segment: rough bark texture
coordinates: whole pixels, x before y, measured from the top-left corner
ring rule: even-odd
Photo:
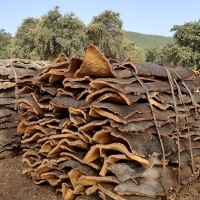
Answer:
[[[70,59],[60,56],[49,66],[29,79],[22,77],[18,84],[21,97],[17,102],[19,106],[20,121],[17,132],[21,134],[24,154],[21,160],[28,165],[22,173],[30,174],[35,184],[47,182],[61,191],[64,200],[87,199],[161,199],[165,197],[176,197],[179,187],[192,182],[198,175],[200,166],[199,162],[200,148],[199,126],[200,122],[199,113],[200,96],[198,92],[199,84],[199,77],[194,76],[192,72],[182,68],[173,69],[154,63],[144,63],[128,61],[120,62],[107,59],[96,46],[90,45],[87,49],[84,57],[74,57]]]
[[[9,59],[7,60],[0,60],[0,159],[12,156],[17,154],[20,148],[20,136],[17,132],[17,126],[19,122],[18,109],[18,103],[15,101],[19,99],[19,90],[17,84],[15,83],[20,82],[20,79],[25,78],[29,79],[34,76],[35,72],[40,70],[49,64],[46,62],[34,62],[29,60],[15,59]],[[30,92],[34,91],[34,86],[27,85],[24,89],[24,91]]]

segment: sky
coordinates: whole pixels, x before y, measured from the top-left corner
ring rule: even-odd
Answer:
[[[123,29],[127,31],[131,31],[146,34],[168,36],[173,36],[174,33],[169,30],[175,25],[182,25],[187,22],[196,21],[200,20],[200,0],[0,0],[0,29],[5,29],[5,31],[10,33],[14,36],[18,28],[21,24],[23,20],[29,17],[39,18],[49,11],[54,9],[55,6],[60,6],[59,10],[62,15],[73,12],[75,15],[87,25],[89,24],[94,16],[97,16],[106,10],[111,10],[120,14],[120,18],[123,22]]]

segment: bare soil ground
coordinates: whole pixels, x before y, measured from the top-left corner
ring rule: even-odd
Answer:
[[[14,156],[16,157],[0,160],[0,200],[62,200],[62,199],[61,195],[57,195],[55,192],[54,188],[49,185],[36,185],[32,182],[30,177],[21,174],[21,172],[24,167],[23,168],[23,164],[21,161],[21,156]],[[200,200],[200,176],[198,179],[191,184],[186,186],[181,189],[179,194],[176,200]]]
[[[16,156],[16,157],[0,160],[0,200],[62,200],[62,199],[61,195],[57,195],[54,190],[54,188],[49,185],[35,185],[32,181],[30,177],[21,174],[22,169],[24,169],[23,164],[21,161],[21,156]]]

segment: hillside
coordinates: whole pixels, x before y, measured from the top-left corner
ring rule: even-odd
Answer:
[[[168,37],[155,35],[150,35],[138,33],[137,32],[125,31],[125,35],[129,40],[133,41],[136,45],[145,49],[153,46],[164,45],[168,44],[169,43],[173,42],[173,38],[172,37]]]

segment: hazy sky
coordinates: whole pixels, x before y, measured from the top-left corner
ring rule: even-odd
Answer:
[[[87,25],[91,22],[93,16],[96,16],[106,10],[111,10],[120,13],[120,17],[123,22],[123,29],[128,31],[132,31],[146,34],[150,34],[167,36],[171,36],[174,34],[169,30],[175,25],[181,25],[185,23],[185,22],[196,21],[200,19],[200,0],[0,0],[0,29],[4,29],[14,35],[17,29],[25,18],[30,17],[34,17],[39,18],[50,10],[52,10],[56,5],[60,7],[60,12],[64,14],[72,12],[81,20]]]

